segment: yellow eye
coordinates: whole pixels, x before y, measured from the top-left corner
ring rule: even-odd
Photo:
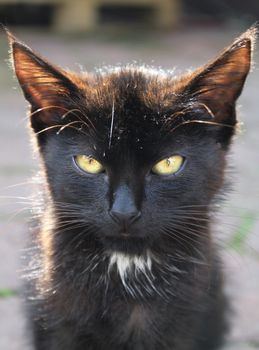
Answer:
[[[152,167],[152,172],[159,175],[170,175],[174,174],[179,171],[182,165],[183,165],[184,159],[182,156],[179,155],[175,155],[168,158],[166,158],[162,160],[155,164],[153,168]]]
[[[82,155],[78,155],[74,157],[76,164],[80,169],[90,174],[98,174],[102,172],[103,172],[104,168],[101,163],[97,161],[97,160],[90,156]]]

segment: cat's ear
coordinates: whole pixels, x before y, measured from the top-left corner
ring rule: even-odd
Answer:
[[[193,76],[187,87],[188,96],[191,96],[192,100],[204,104],[212,113],[216,122],[231,125],[235,125],[236,121],[235,110],[235,103],[241,92],[251,65],[251,58],[257,32],[256,27],[252,27],[237,39],[237,40],[212,62],[194,72],[194,78]]]
[[[38,132],[44,128],[58,124],[61,116],[72,108],[80,93],[78,89],[69,78],[66,72],[59,68],[52,65],[33,51],[28,47],[14,38],[9,32],[8,35],[11,48],[11,58],[13,63],[13,67],[25,97],[31,106],[31,124],[34,130]]]

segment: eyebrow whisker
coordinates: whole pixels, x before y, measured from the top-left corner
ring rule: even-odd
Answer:
[[[114,121],[114,114],[115,110],[114,105],[114,100],[113,98],[112,111],[111,120],[111,124],[109,138],[109,145],[108,147],[110,150],[112,138],[113,129]]]

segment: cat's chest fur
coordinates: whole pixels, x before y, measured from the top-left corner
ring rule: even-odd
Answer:
[[[122,301],[118,302],[115,302],[113,306],[107,313],[102,316],[103,325],[101,326],[102,330],[102,334],[107,334],[107,341],[109,341],[109,335],[112,333],[115,340],[114,344],[123,344],[125,347],[129,342],[144,343],[148,344],[152,343],[151,338],[153,338],[152,333],[152,328],[154,324],[158,322],[158,315],[156,312],[157,320],[154,320],[152,314],[155,310],[149,307],[141,305],[140,303],[126,303]],[[97,325],[93,326],[93,331],[96,332],[96,326]],[[97,323],[100,327],[100,323],[98,319]],[[149,333],[149,339],[145,336]]]
[[[59,270],[56,266],[56,273],[62,275],[62,282],[55,291],[50,285],[49,291],[46,295],[46,305],[50,305],[50,319],[46,318],[52,333],[58,338],[63,350],[71,349],[71,342],[80,338],[78,350],[104,350],[108,349],[121,350],[160,350],[169,349],[186,350],[194,342],[193,335],[200,327],[199,322],[193,323],[198,314],[203,313],[208,301],[207,296],[203,291],[213,282],[203,276],[208,276],[208,268],[205,264],[197,270],[195,263],[191,262],[180,270],[170,261],[157,262],[144,260],[148,257],[136,257],[129,260],[125,258],[124,265],[119,259],[115,264],[114,257],[109,256],[98,264],[96,260],[94,265],[87,263],[82,266],[73,264],[74,271],[71,275],[71,267],[66,263]],[[191,309],[195,312],[186,319],[186,311]],[[54,275],[51,279],[61,281],[60,276]],[[51,319],[54,313],[55,324],[51,328]],[[53,349],[57,346],[53,338]],[[81,281],[74,277],[81,275]],[[198,271],[199,276],[194,277]],[[88,260],[84,257],[84,261]]]

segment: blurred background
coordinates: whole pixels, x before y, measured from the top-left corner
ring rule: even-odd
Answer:
[[[72,0],[0,0],[0,22],[5,25],[19,38],[54,63],[78,71],[82,69],[89,70],[105,65],[122,64],[130,62],[144,63],[168,69],[176,68],[177,74],[198,66],[215,56],[237,36],[259,18],[259,1],[249,0],[244,1],[238,0]],[[246,350],[259,349],[259,116],[258,109],[259,85],[258,54],[254,53],[255,66],[248,79],[243,93],[239,101],[239,118],[243,123],[241,131],[234,141],[229,161],[233,166],[230,176],[235,184],[232,191],[215,219],[215,237],[220,247],[226,279],[226,291],[230,298],[233,310],[231,317],[232,327],[225,350]],[[21,294],[21,282],[19,276],[23,275],[20,258],[24,253],[27,231],[26,221],[30,214],[30,202],[26,198],[32,192],[30,180],[37,169],[37,155],[33,155],[30,143],[26,116],[27,106],[8,63],[8,47],[5,35],[2,30],[0,40],[0,222],[0,350],[30,350],[25,324]]]

